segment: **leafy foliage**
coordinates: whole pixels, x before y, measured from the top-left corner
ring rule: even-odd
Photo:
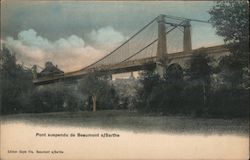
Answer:
[[[228,48],[232,54],[224,57],[220,63],[220,67],[222,72],[224,72],[223,76],[225,81],[229,82],[233,87],[239,86],[243,86],[242,83],[245,76],[243,72],[247,67],[249,71],[249,2],[244,0],[232,1],[226,0],[228,1],[218,1],[217,3],[209,12],[211,16],[210,20],[217,31],[217,35],[224,37],[224,40]]]
[[[217,117],[230,118],[234,117],[245,118],[249,118],[249,90],[247,90],[243,88],[231,88],[224,87],[217,90],[216,90],[211,94],[209,99],[208,100],[208,105],[209,107],[207,111],[207,116],[219,118]]]
[[[80,85],[79,87],[81,92],[85,95],[91,96],[95,95],[97,98],[97,109],[110,109],[119,108],[118,104],[119,98],[112,84],[111,84],[109,76],[99,76],[95,74],[93,74],[88,76],[87,76],[83,79],[80,81]],[[90,98],[88,102],[90,106],[88,107],[92,107],[92,103]]]
[[[55,86],[53,87],[47,86],[40,88],[33,86],[32,79],[32,74],[31,70],[27,70],[16,62],[15,54],[13,54],[5,47],[0,53],[0,58],[1,62],[0,69],[0,82],[1,90],[0,88],[1,94],[0,92],[1,98],[0,100],[1,104],[1,114],[25,113],[30,112],[34,113],[45,112],[68,111],[74,111],[78,110],[79,104],[79,100],[77,96],[75,96],[71,89],[62,89],[65,87],[59,86]]]
[[[211,16],[210,21],[216,29],[218,35],[224,37],[225,44],[232,54],[223,58],[219,63],[216,71],[212,65],[213,59],[209,58],[203,50],[198,50],[191,59],[189,64],[189,68],[183,72],[182,68],[177,65],[167,66],[164,78],[162,79],[153,71],[144,71],[141,75],[140,82],[142,85],[134,99],[134,104],[139,112],[168,115],[185,115],[199,117],[218,117],[220,118],[249,117],[249,46],[249,3],[243,0],[235,1],[228,0],[226,1],[217,1],[215,6],[209,12]],[[70,111],[78,111],[82,104],[72,90],[62,89],[64,87],[48,87],[40,89],[35,88],[31,85],[31,72],[24,70],[22,66],[16,64],[15,56],[5,49],[1,53],[1,91],[2,113],[39,112]],[[119,109],[119,98],[108,76],[104,77],[93,74],[84,78],[80,83],[79,87],[82,94],[88,97],[95,95],[97,98],[97,105],[98,109]],[[215,74],[223,77],[223,84],[215,84],[220,87],[213,87],[211,76]],[[125,105],[129,105],[127,99]],[[88,104],[91,106],[91,99]]]
[[[58,84],[60,85],[51,86],[47,86],[40,88],[36,88],[30,96],[30,104],[27,106],[31,106],[30,107],[28,112],[38,113],[43,112],[49,112],[68,111],[72,112],[75,111],[79,111],[80,107],[80,102],[79,98],[75,95],[76,93],[70,89],[65,88],[62,84]]]
[[[21,97],[25,97],[25,94],[31,92],[33,88],[32,83],[32,75],[30,70],[26,70],[20,65],[16,64],[16,59],[14,54],[11,54],[9,50],[5,48],[3,48],[3,49],[0,53],[0,59],[1,63],[0,68],[0,78],[1,94],[0,92],[1,98],[1,113],[13,113],[11,112],[17,113],[22,111],[25,106],[22,106],[22,99],[19,98]]]
[[[223,87],[212,89],[211,77],[216,71],[211,64],[214,64],[212,59],[205,54],[201,49],[198,52],[194,53],[189,62],[189,68],[184,72],[175,64],[167,67],[164,79],[160,79],[156,73],[152,71],[147,71],[142,74],[141,81],[143,87],[138,92],[138,100],[136,104],[138,110],[141,112],[153,114],[174,115],[185,115],[197,117],[223,117],[227,118],[238,117],[248,117],[248,111],[249,100],[246,98],[250,95],[244,88],[223,88]]]
[[[217,3],[209,12],[211,16],[210,20],[215,28],[217,29],[217,34],[220,36],[224,37],[225,42],[235,44],[249,41],[249,5],[248,1],[244,0],[239,0],[235,1],[231,0],[228,0],[224,1],[217,1]]]
[[[187,70],[187,76],[188,76],[190,81],[196,81],[200,83],[200,82],[209,85],[211,81],[212,67],[210,64],[211,63],[211,59],[207,54],[202,51],[196,51],[191,58],[191,59],[189,62],[190,66]]]

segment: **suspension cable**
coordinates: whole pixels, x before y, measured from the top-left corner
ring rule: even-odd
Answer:
[[[128,42],[137,35],[141,32],[147,27],[154,22],[157,18],[158,17],[155,18],[142,28],[136,33],[126,41],[114,50],[102,58],[95,62],[89,65],[84,68],[83,69],[83,70],[88,68],[96,64],[107,57],[111,55],[120,48]]]
[[[184,20],[193,21],[205,23],[211,23],[211,22],[203,20],[195,19],[186,18],[177,16],[168,15],[164,15],[164,17],[171,18],[171,19]]]
[[[158,41],[158,38],[156,39],[146,46],[134,54],[124,60],[119,63],[118,64],[122,63],[133,57],[138,54],[142,51],[144,50],[157,41]],[[177,25],[173,27],[173,28],[168,31],[167,31],[165,35],[166,35],[176,28],[180,25],[185,22],[185,20],[183,21]]]

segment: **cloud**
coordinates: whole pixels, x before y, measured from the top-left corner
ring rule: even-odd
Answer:
[[[84,46],[85,46],[85,44],[84,40],[80,38],[75,35],[71,35],[71,36],[65,39],[63,38],[60,39],[55,42],[55,46],[58,48],[64,49],[65,48],[80,48]]]
[[[46,39],[42,37],[37,35],[36,31],[32,30],[34,29],[28,29],[30,30],[25,30],[19,33],[18,35],[18,39],[23,45],[36,47],[41,48],[50,48],[52,47],[49,41]]]
[[[88,65],[97,60],[106,54],[105,52],[107,48],[112,47],[116,45],[125,39],[123,35],[119,32],[110,27],[99,28],[97,31],[92,31],[90,35],[91,39],[94,43],[94,46],[87,45],[83,39],[75,35],[70,36],[65,38],[61,38],[55,41],[49,41],[48,39],[37,34],[37,32],[33,29],[26,30],[19,32],[16,40],[12,37],[6,37],[5,43],[16,55],[17,59],[19,63],[23,63],[28,65],[32,65],[36,64],[43,67],[46,61],[51,61],[55,64],[60,68],[66,72],[80,69]],[[98,48],[95,46],[101,46]]]
[[[104,27],[97,30],[92,30],[92,31],[89,35],[90,38],[99,48],[104,49],[114,49],[114,47],[118,47],[118,45],[119,45],[127,39],[129,38],[127,37],[126,37],[121,33],[117,31],[112,27],[110,26],[106,26],[108,27]]]

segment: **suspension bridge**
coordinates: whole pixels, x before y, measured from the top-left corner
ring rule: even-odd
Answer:
[[[180,63],[186,58],[190,57],[196,50],[192,50],[191,29],[191,21],[194,21],[204,23],[209,23],[208,21],[198,20],[166,15],[159,15],[143,27],[137,32],[114,50],[100,59],[82,69],[72,72],[41,77],[38,77],[37,74],[36,66],[33,67],[33,83],[36,85],[41,85],[67,80],[78,79],[82,77],[92,73],[101,74],[112,74],[130,72],[155,68],[156,72],[161,76],[164,74],[166,66],[172,63]],[[203,49],[209,52],[206,53],[215,54],[228,54],[227,48],[226,50],[224,46],[215,46],[211,47],[205,48]]]

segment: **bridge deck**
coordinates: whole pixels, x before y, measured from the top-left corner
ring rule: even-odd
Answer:
[[[143,70],[155,67],[156,65],[156,57],[149,57],[151,58],[146,58],[142,59],[127,61],[120,63],[99,66],[94,68],[84,68],[80,70],[63,74],[46,77],[42,77],[38,79],[34,79],[33,82],[36,85],[40,85],[52,83],[60,81],[68,80],[72,80],[81,78],[87,75],[93,73],[100,74],[111,73],[109,74],[122,73],[136,71]],[[209,47],[205,48],[201,48],[193,50],[190,52],[180,52],[169,54],[167,54],[168,59],[171,60],[176,59],[180,59],[190,57],[199,50],[204,50],[207,54],[211,55],[216,54],[221,54],[229,51],[223,46],[225,45],[220,45],[218,46]]]

